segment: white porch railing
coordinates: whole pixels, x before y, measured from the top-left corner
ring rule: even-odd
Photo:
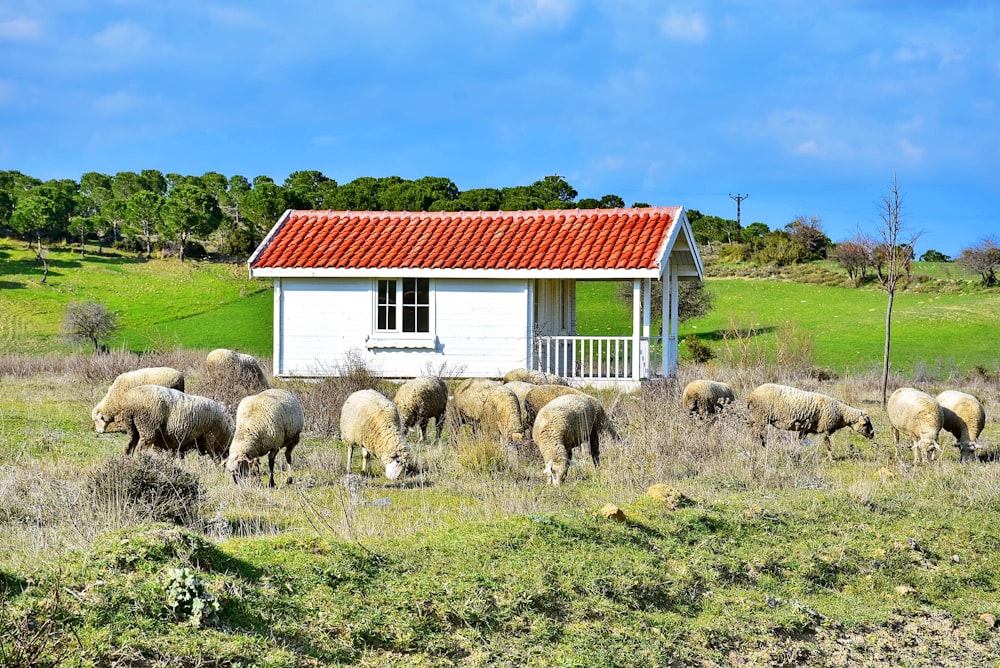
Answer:
[[[639,350],[635,352],[635,339],[630,336],[546,336],[538,335],[532,339],[530,368],[558,375],[565,378],[587,380],[642,380],[662,377],[662,337],[638,337]],[[638,376],[633,371],[637,360]],[[633,356],[638,352],[638,360]]]

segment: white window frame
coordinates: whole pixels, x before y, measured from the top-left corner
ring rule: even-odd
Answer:
[[[435,280],[430,278],[401,276],[392,278],[373,279],[372,284],[372,330],[367,342],[367,348],[372,349],[412,348],[421,349],[436,349],[435,320]],[[428,303],[417,305],[428,309],[428,332],[403,332],[403,310],[405,306],[403,302],[403,285],[405,280],[426,280],[428,284]],[[391,329],[379,329],[380,294],[378,285],[384,281],[395,281],[395,327]]]

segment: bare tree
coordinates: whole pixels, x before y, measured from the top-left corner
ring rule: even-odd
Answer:
[[[870,249],[860,233],[853,239],[841,242],[829,253],[831,257],[848,272],[849,277],[857,287],[866,277],[867,270],[870,265]]]
[[[895,172],[887,193],[879,203],[880,221],[877,226],[874,237],[877,242],[878,250],[883,256],[883,269],[879,273],[879,278],[882,288],[888,293],[888,302],[886,315],[882,389],[882,405],[886,405],[890,358],[891,322],[895,293],[898,281],[907,272],[915,243],[921,234],[919,232],[903,240],[905,229],[902,220],[902,196]]]
[[[997,284],[996,270],[1000,267],[1000,244],[995,236],[983,239],[976,245],[963,249],[957,260],[968,272],[978,274],[982,277],[983,287],[991,287]]]
[[[101,342],[117,329],[117,316],[95,300],[84,302],[73,302],[67,306],[63,326],[63,331],[70,340],[75,343],[89,342],[93,344],[95,353],[102,349]]]

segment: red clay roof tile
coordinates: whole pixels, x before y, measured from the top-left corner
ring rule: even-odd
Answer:
[[[289,211],[252,259],[252,268],[390,269],[401,268],[475,269],[639,269],[655,267],[657,256],[679,215],[681,207],[658,207],[641,209],[619,209],[494,212],[375,212]]]

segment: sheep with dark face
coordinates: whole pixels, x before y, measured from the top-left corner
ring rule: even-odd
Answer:
[[[955,445],[960,449],[960,461],[964,462],[977,459],[978,439],[985,426],[986,418],[985,410],[981,402],[973,395],[955,390],[946,390],[937,395],[936,399],[942,410],[942,429],[953,435],[956,440]]]
[[[226,456],[232,436],[230,422],[223,406],[214,400],[155,385],[141,385],[111,397],[96,413],[94,421],[95,430],[99,433],[121,431],[130,434],[125,454],[130,454],[137,448],[150,447],[170,451],[182,457],[188,451],[196,448],[200,454],[207,454],[220,461]]]
[[[427,432],[430,420],[435,419],[436,439],[440,439],[448,401],[448,388],[444,381],[436,376],[422,376],[405,382],[397,391],[393,400],[400,414],[404,436],[413,428],[419,425],[422,441],[427,442]]]
[[[401,418],[395,404],[377,391],[368,389],[353,392],[343,404],[340,422],[341,438],[347,447],[347,471],[350,471],[355,446],[361,447],[363,460],[362,471],[368,473],[372,453],[384,464],[386,477],[394,481],[410,468],[410,451],[403,436]]]
[[[704,416],[714,415],[726,406],[736,401],[733,389],[725,383],[704,379],[699,379],[690,382],[685,386],[682,397],[682,406],[688,414]]]
[[[898,388],[889,398],[886,405],[887,416],[893,433],[894,443],[898,446],[901,432],[912,440],[913,460],[915,465],[928,463],[936,458],[936,454],[940,449],[938,438],[944,419],[941,407],[933,396],[914,388]]]
[[[242,398],[237,408],[235,433],[226,463],[226,469],[233,475],[234,481],[239,482],[249,476],[254,460],[267,454],[269,469],[269,487],[275,487],[274,472],[275,459],[280,450],[284,448],[287,467],[286,484],[292,484],[292,451],[299,441],[304,424],[304,414],[301,404],[291,392],[281,389],[270,389]]]
[[[571,461],[573,448],[587,442],[594,467],[599,467],[599,432],[609,426],[603,407],[598,400],[583,393],[562,395],[553,399],[542,407],[537,416],[532,431],[532,437],[541,453],[549,483],[557,487],[564,481]]]
[[[831,434],[847,426],[870,440],[874,436],[874,429],[868,415],[864,412],[827,395],[782,385],[768,383],[757,387],[747,398],[751,414],[750,425],[763,447],[766,442],[766,427],[770,425],[779,429],[797,432],[801,435],[822,434],[826,448],[827,458],[833,460]]]
[[[91,415],[92,420],[96,422],[99,414],[103,412],[104,406],[116,396],[128,390],[141,385],[155,385],[175,389],[183,392],[185,388],[185,377],[179,370],[169,367],[148,367],[122,373],[116,377],[102,399],[93,409]]]

